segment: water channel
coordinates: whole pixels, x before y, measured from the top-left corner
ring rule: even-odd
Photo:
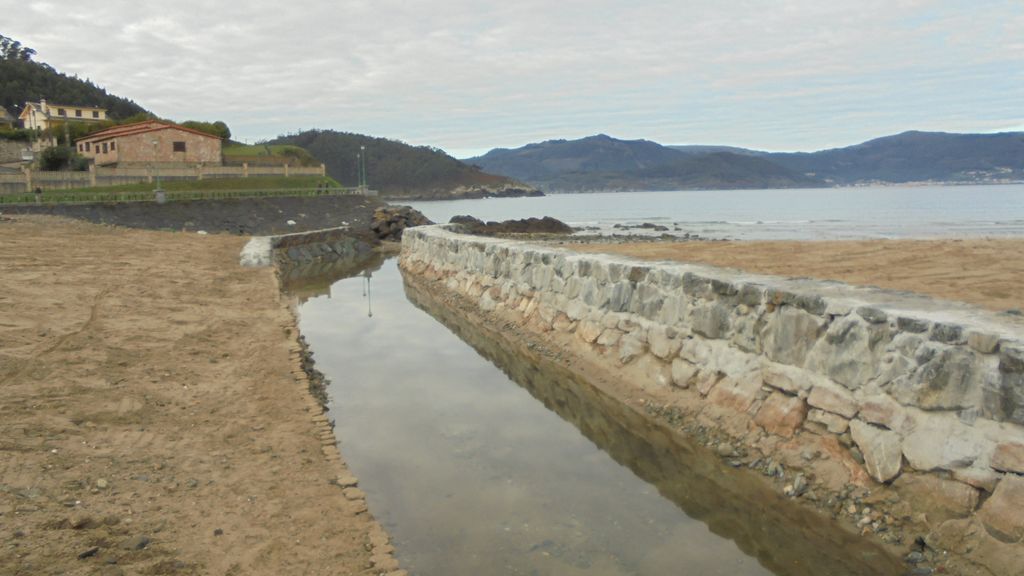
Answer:
[[[656,425],[554,364],[501,340],[496,326],[473,326],[414,283],[404,282],[395,259],[377,262],[353,277],[294,285],[291,292],[301,298],[300,326],[315,355],[318,368],[330,379],[331,413],[344,457],[367,493],[370,509],[392,536],[401,565],[413,575],[657,575],[678,574],[748,576],[773,574],[794,576],[900,574],[900,564],[877,547],[834,526],[815,513],[781,498],[752,471],[731,469],[711,453]]]

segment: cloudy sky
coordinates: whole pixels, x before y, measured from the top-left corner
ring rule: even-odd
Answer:
[[[464,0],[314,0],[225,2],[116,0],[0,1],[0,12],[9,15],[0,32],[38,50],[37,58],[64,72],[86,77],[166,118],[227,121],[237,138],[251,141],[314,127],[359,132],[437,146],[457,156],[553,138],[575,138],[598,133],[676,144],[725,144],[772,150],[811,150],[845,145],[910,129],[979,132],[1024,129],[1024,3],[1020,0],[775,0],[518,0],[499,2]]]

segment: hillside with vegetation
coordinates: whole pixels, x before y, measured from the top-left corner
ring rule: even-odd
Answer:
[[[365,150],[365,169],[368,186],[387,197],[410,199],[432,199],[535,195],[540,193],[531,187],[507,177],[488,173],[455,159],[439,149],[427,146],[414,146],[394,140],[329,130],[310,130],[298,134],[279,137],[267,143],[271,146],[292,145],[300,147],[325,164],[328,175],[346,186],[357,186],[360,180],[357,156]]]
[[[51,102],[71,105],[100,107],[107,109],[109,116],[114,119],[122,119],[146,113],[146,110],[131,100],[111,94],[92,82],[58,72],[48,64],[33,60],[36,52],[17,41],[0,34],[0,104],[16,118],[26,102],[46,99]]]
[[[716,150],[695,152],[679,150],[646,140],[620,140],[602,134],[576,140],[553,140],[513,149],[495,149],[482,156],[466,160],[485,170],[519,179],[547,190],[572,192],[601,191],[756,188],[784,188],[822,185],[820,181],[756,156]]]
[[[1024,180],[1024,132],[1013,132],[986,134],[960,134],[936,132],[909,131],[900,134],[874,139],[858,145],[809,153],[774,153],[761,156],[780,165],[801,173],[809,173],[830,183],[842,185],[879,182],[886,183],[927,182],[982,183],[1016,181]]]

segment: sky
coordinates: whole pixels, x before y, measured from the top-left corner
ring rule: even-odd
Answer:
[[[38,51],[36,58],[63,72],[88,79],[168,119],[227,121],[236,139],[252,142],[312,128],[357,132],[442,148],[458,158],[555,138],[571,139],[601,133],[624,139],[647,139],[666,144],[721,144],[776,151],[813,150],[849,145],[910,129],[961,132],[1024,130],[1024,1],[858,0],[518,0],[499,2],[468,0],[249,0],[242,2],[114,0],[0,1],[0,13],[9,15],[0,32]]]

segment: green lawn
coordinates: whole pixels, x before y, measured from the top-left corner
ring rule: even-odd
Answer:
[[[263,176],[244,178],[227,178],[196,180],[166,180],[160,183],[169,200],[287,196],[312,196],[339,192],[343,189],[333,178],[314,176]],[[45,190],[40,197],[43,203],[107,202],[152,200],[155,183],[142,182],[126,185],[58,190]],[[0,194],[0,204],[15,203],[33,203],[37,200],[33,193]]]

